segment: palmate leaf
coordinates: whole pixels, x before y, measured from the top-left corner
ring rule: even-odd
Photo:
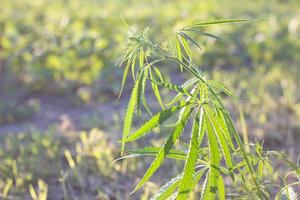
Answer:
[[[192,109],[190,105],[188,105],[184,116],[181,121],[181,123],[178,123],[176,127],[174,129],[172,133],[166,142],[163,146],[158,153],[156,157],[141,180],[140,181],[135,188],[132,193],[136,191],[143,186],[144,183],[149,180],[156,171],[161,165],[174,144],[177,143],[178,140],[181,134],[185,127],[187,121],[192,111]]]
[[[141,80],[137,80],[133,88],[129,102],[127,108],[125,115],[123,129],[122,142],[121,151],[121,155],[123,154],[125,146],[125,141],[127,137],[130,132],[132,123],[132,121],[134,114],[135,107],[137,102],[138,95],[138,91],[139,81]]]
[[[183,103],[181,104],[173,107],[162,111],[158,113],[155,115],[143,125],[135,132],[129,136],[123,141],[128,142],[130,142],[140,138],[147,134],[150,131],[156,127],[161,124],[169,118],[175,113],[179,110],[186,106],[187,106],[191,103]]]
[[[177,199],[179,200],[183,200],[187,199],[187,196],[192,188],[191,187],[190,181],[192,178],[195,171],[195,169],[197,161],[199,145],[198,140],[200,130],[199,125],[200,121],[199,116],[199,112],[200,108],[198,110],[195,117],[193,126],[192,131],[190,142],[188,155],[186,160],[182,179],[178,190],[178,194]]]

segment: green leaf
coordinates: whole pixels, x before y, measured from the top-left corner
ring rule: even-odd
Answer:
[[[277,194],[276,193],[275,200],[285,199],[280,197],[282,197],[284,192],[287,194],[284,196],[291,195],[289,194],[294,193],[292,194],[293,196],[295,192],[291,190],[292,188],[292,186],[296,185],[300,185],[300,181],[295,181],[297,182],[293,182],[284,186]]]
[[[136,77],[135,70],[136,60],[136,56],[135,54],[133,61],[132,59],[131,67],[132,77],[135,82],[136,78],[135,75]]]
[[[130,64],[130,61],[128,61],[125,67],[122,79],[121,88],[119,93],[118,98],[120,98],[122,94],[126,81],[128,73],[130,66],[131,62]]]
[[[197,41],[192,38],[187,34],[183,32],[178,33],[183,37],[191,42],[201,50],[202,50],[202,48],[198,43]]]
[[[209,168],[205,166],[206,167],[203,167],[196,172],[194,176],[193,181],[191,183],[191,188],[194,188],[201,179],[205,171],[209,169]]]
[[[203,140],[203,138],[205,134],[206,128],[204,116],[204,112],[202,107],[201,106],[200,116],[199,120],[200,128],[199,127],[200,131],[199,133],[198,140],[199,145],[200,147]]]
[[[145,95],[146,86],[146,82],[148,78],[149,70],[149,66],[146,66],[148,67],[144,69],[144,74],[143,76],[141,88],[142,88],[141,91],[142,89],[141,95],[141,99],[144,107],[148,113],[152,116],[152,113],[147,103]]]
[[[247,168],[252,179],[255,185],[256,189],[260,196],[264,198],[264,199],[268,199],[268,197],[265,193],[261,188],[259,182],[256,177],[254,172],[255,172],[253,167],[246,152],[245,147],[241,140],[241,139],[234,126],[232,120],[227,112],[222,111],[223,117],[224,115],[225,122],[230,133],[231,132],[234,136],[235,140],[237,143],[240,149]]]
[[[157,100],[160,105],[162,109],[165,109],[161,96],[158,88],[157,85],[152,82],[151,83],[152,88]]]
[[[196,78],[191,78],[193,79],[190,79],[184,83],[180,86],[182,89],[186,90],[190,89],[190,86],[191,88],[194,84],[195,83],[198,81]],[[165,105],[169,106],[172,105],[179,101],[182,98],[183,94],[184,93],[178,93],[170,102]]]
[[[189,104],[190,103],[182,103],[181,105],[170,108],[171,109],[164,110],[160,112],[155,115],[143,125],[134,133],[125,139],[125,142],[130,142],[135,140],[145,135],[150,131],[156,127],[161,124],[169,118],[176,112]]]
[[[241,151],[247,167],[251,175],[254,176],[254,171],[253,167],[250,163],[248,156],[245,150],[245,148],[238,133],[237,132],[234,126],[231,118],[227,112],[223,111],[222,110],[222,114],[224,118],[225,122],[226,125],[229,132],[234,136],[235,140],[238,144],[239,147]],[[255,179],[255,177],[252,178]]]
[[[194,23],[187,26],[184,28],[189,28],[194,27],[192,28],[198,27],[210,25],[220,24],[231,23],[246,22],[250,22],[255,20],[243,19],[222,19],[220,20],[215,20],[200,22]]]
[[[160,80],[160,82],[163,82],[164,80],[162,75],[157,67],[153,67],[154,69],[155,74],[157,75]]]
[[[263,176],[263,168],[264,164],[262,160],[260,160],[259,162],[258,160],[257,169],[258,178],[262,178]]]
[[[151,81],[151,84],[154,95],[155,93],[156,98],[162,109],[165,109],[160,93],[158,87],[155,83]],[[155,80],[156,80],[152,73],[151,67],[150,69],[150,74],[149,72],[150,78],[150,79]]]
[[[218,81],[210,80],[207,82],[212,85],[215,88],[223,92],[232,98],[236,100],[238,100],[238,97],[231,92],[226,86]]]
[[[198,85],[195,85],[192,89],[190,93],[190,97],[189,95],[185,100],[187,102],[189,102],[193,97],[194,99],[197,93],[197,91]],[[181,123],[180,122],[185,112],[186,107],[184,107],[184,108],[180,110],[178,121],[173,125],[168,125],[171,126],[176,126],[177,123]]]
[[[190,92],[187,90],[178,85],[167,82],[163,81],[165,82],[159,82],[155,80],[150,80],[152,81],[156,84],[162,87],[175,91],[179,93],[182,93],[188,96],[192,96]]]
[[[145,53],[144,53],[143,49],[140,50],[139,59],[139,64],[140,68],[142,68],[144,64],[145,57]]]
[[[179,185],[182,179],[182,174],[179,174],[179,175],[173,178],[161,187],[157,193],[150,199],[152,200],[164,200],[171,196],[175,190]],[[195,173],[193,177],[191,183],[190,181],[191,188],[194,188],[199,181],[200,181],[204,173],[208,168],[207,167],[203,167]],[[178,196],[177,195],[177,192],[176,194],[174,197]]]
[[[33,186],[32,185],[31,183],[29,186],[29,191],[30,195],[33,200],[38,200],[38,196]]]
[[[178,93],[170,102],[165,105],[169,106],[174,105],[176,103],[181,100],[182,100],[183,94],[184,93]]]
[[[202,194],[202,199],[204,200],[208,199],[209,200],[214,199],[217,193],[218,187],[218,181],[220,174],[219,169],[220,161],[220,157],[218,147],[218,143],[213,129],[213,125],[210,119],[206,113],[206,110],[205,113],[205,120],[206,124],[208,141],[209,145],[210,157],[210,168],[209,172],[208,183],[207,181],[208,186]]]
[[[203,200],[211,200],[207,198],[209,198],[209,189],[210,181],[209,183],[210,168],[209,169],[207,173],[206,172],[205,180],[204,180],[202,188],[201,197],[200,199]]]
[[[187,110],[186,108],[186,110],[185,114],[181,121],[182,122],[177,124],[167,141],[161,149],[143,177],[140,181],[135,188],[132,193],[136,191],[143,186],[143,184],[151,178],[151,177],[161,165],[174,144],[177,143],[178,140],[181,134],[185,127],[187,121],[191,113],[192,110],[189,105]]]
[[[186,160],[183,175],[183,177],[178,190],[178,194],[177,199],[182,200],[188,199],[187,198],[187,196],[192,188],[191,187],[190,181],[193,177],[193,175],[195,172],[195,167],[197,162],[198,150],[199,146],[198,139],[200,129],[199,128],[199,121],[200,123],[199,116],[199,108],[198,110],[195,117],[193,126],[192,131],[190,142],[188,155]]]
[[[140,103],[142,98],[141,98],[143,91],[144,93],[143,89],[143,85],[142,87],[145,77],[146,79],[145,75],[145,71],[143,68],[139,73],[138,79],[138,83],[137,98],[136,106],[137,110],[136,108],[137,115],[140,115]]]
[[[215,35],[201,30],[194,28],[184,28],[186,29],[182,29],[185,31],[197,33],[198,35],[203,36],[210,37],[215,39],[220,40],[222,41],[223,39]]]
[[[175,41],[175,47],[177,54],[177,58],[182,62],[183,59],[182,58],[181,46],[180,45],[178,36],[179,37],[178,35],[177,35],[176,34],[174,39]],[[183,71],[183,67],[181,63],[180,65],[179,63],[181,73]]]
[[[173,178],[160,188],[158,192],[150,199],[153,200],[164,200],[168,198],[168,197],[172,195],[172,194],[178,186],[180,183],[182,176],[182,174],[179,174],[179,175]]]
[[[237,150],[236,149],[233,143],[233,139],[232,139],[233,137],[231,133],[230,133],[225,121],[224,117],[222,113],[222,110],[218,109],[217,110],[218,114],[216,118],[217,122],[218,120],[218,125],[219,125],[221,130],[224,135],[224,138],[225,136],[227,142],[233,151]]]
[[[231,170],[233,169],[233,164],[230,151],[225,138],[222,130],[220,127],[217,118],[219,117],[213,111],[212,109],[207,106],[204,106],[207,114],[207,117],[210,121],[212,126],[213,132],[214,132],[217,139],[220,147],[223,153],[225,160],[226,163],[230,171]]]
[[[135,53],[134,47],[129,47],[131,48],[127,48],[124,52],[118,59],[116,65],[118,66],[122,66],[122,65],[125,61],[130,62],[131,62],[132,55]]]
[[[125,146],[125,141],[130,132],[132,123],[133,115],[134,115],[134,111],[137,101],[138,88],[139,84],[139,80],[137,80],[133,88],[129,102],[127,108],[125,115],[123,128],[122,145],[121,150],[121,154],[123,154]]]
[[[129,153],[131,153],[139,155],[148,156],[157,156],[157,155],[161,149],[160,147],[145,147],[143,148],[131,150],[128,150]],[[186,154],[185,152],[173,149],[170,149],[170,150],[166,157],[168,158],[181,160],[185,160],[186,158]]]
[[[190,62],[192,59],[192,54],[186,38],[180,35],[179,34],[179,39],[184,49],[186,54],[188,55]]]
[[[220,176],[218,182],[218,195],[220,200],[226,200],[225,186],[224,183],[223,178],[224,177]]]

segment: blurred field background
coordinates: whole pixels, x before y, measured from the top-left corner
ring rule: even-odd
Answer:
[[[158,175],[156,180],[147,184],[142,191],[130,196],[129,194],[149,163],[147,159],[139,160],[133,159],[112,163],[119,155],[119,141],[122,130],[122,122],[129,92],[126,88],[121,98],[117,99],[122,77],[122,69],[115,66],[115,62],[122,51],[128,29],[121,19],[120,14],[133,29],[142,29],[149,26],[151,35],[160,35],[173,27],[190,21],[226,18],[260,19],[265,20],[254,23],[212,26],[208,29],[222,38],[223,42],[206,39],[201,40],[204,50],[196,61],[208,77],[217,79],[233,90],[236,95],[240,97],[239,102],[227,103],[234,116],[239,132],[248,134],[251,139],[264,140],[265,148],[271,150],[284,150],[294,160],[300,152],[300,2],[296,0],[245,1],[221,0],[198,1],[162,0],[145,1],[129,0],[87,0],[83,1],[67,0],[21,0],[17,1],[2,0],[0,8],[0,199],[44,199],[46,194],[49,199],[148,199],[164,180]],[[158,173],[167,176],[177,172],[182,165],[169,165]],[[165,71],[171,74],[172,80],[179,82],[182,78],[178,76],[178,68],[164,67]],[[173,96],[162,90],[165,101]],[[153,97],[149,96],[150,105],[157,109],[155,102],[150,102]],[[153,145],[162,142],[153,138]],[[163,130],[156,129],[158,134],[163,134]]]

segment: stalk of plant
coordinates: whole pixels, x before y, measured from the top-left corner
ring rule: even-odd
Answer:
[[[209,37],[220,41],[219,37],[204,30],[206,26],[221,24],[243,22],[248,22],[251,20],[234,19],[232,20],[219,20],[193,23],[182,27],[162,39],[162,43],[156,43],[148,38],[148,28],[140,32],[135,32],[129,29],[130,33],[128,40],[127,47],[118,62],[118,66],[125,66],[121,89],[121,93],[130,70],[135,81],[125,115],[122,140],[121,155],[125,150],[125,144],[139,139],[146,136],[155,128],[163,125],[169,118],[177,118],[177,122],[168,133],[168,137],[163,145],[157,147],[151,146],[125,151],[131,155],[129,157],[146,155],[155,157],[152,163],[132,192],[139,190],[153,175],[162,165],[166,159],[173,159],[182,160],[185,164],[182,173],[172,179],[159,189],[152,199],[187,199],[189,194],[199,182],[202,186],[201,199],[207,200],[216,199],[226,199],[227,192],[223,177],[230,177],[233,183],[238,176],[242,177],[242,187],[246,187],[247,191],[256,199],[270,199],[269,195],[265,188],[261,186],[261,181],[254,166],[253,158],[246,148],[236,130],[229,112],[224,105],[222,98],[223,94],[236,98],[229,89],[219,82],[214,80],[208,80],[194,63],[191,47],[202,48],[196,38],[200,37]],[[180,70],[190,74],[193,77],[181,85],[168,82],[159,67],[162,62],[169,65],[178,64]],[[145,93],[147,84],[151,85],[154,95],[163,110],[153,115],[147,103]],[[135,112],[140,115],[142,106],[151,114],[151,118],[135,131],[131,131]],[[193,124],[187,150],[183,151],[175,149],[180,143],[181,136],[189,119]],[[165,88],[170,91],[174,91],[178,94],[168,103],[164,103],[160,94],[160,88]]]

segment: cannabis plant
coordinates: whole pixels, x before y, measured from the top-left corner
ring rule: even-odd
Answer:
[[[242,141],[235,127],[230,114],[224,105],[223,100],[224,95],[236,98],[228,88],[218,81],[207,79],[198,66],[194,64],[194,57],[192,48],[203,48],[198,41],[198,37],[207,37],[220,40],[218,36],[204,30],[204,27],[212,25],[242,22],[246,22],[250,20],[232,19],[191,23],[185,26],[175,28],[172,32],[161,38],[157,43],[148,36],[148,28],[140,32],[129,29],[129,34],[126,48],[118,61],[118,66],[125,66],[120,95],[122,93],[127,77],[131,73],[134,80],[134,84],[126,111],[124,122],[121,153],[128,152],[127,157],[146,155],[156,157],[132,192],[139,190],[153,175],[162,165],[166,159],[182,160],[185,164],[182,173],[172,179],[159,189],[152,199],[187,199],[189,194],[199,182],[202,186],[201,199],[224,199],[231,194],[225,192],[224,177],[228,177],[237,188],[243,188],[243,194],[236,189],[237,198],[266,199],[270,199],[267,189],[262,183],[262,178],[257,174],[256,166],[260,163],[268,163],[268,159],[262,153],[260,157],[250,151]],[[158,126],[162,126],[171,118],[176,118],[176,123],[169,127],[170,131],[165,133],[168,137],[162,146],[149,146],[138,149],[125,151],[125,144],[139,139],[147,135]],[[179,85],[171,82],[158,66],[167,65],[173,66],[177,64],[181,72],[188,73],[192,78]],[[145,93],[148,84],[151,88],[162,110],[156,114],[152,114],[152,110],[148,106]],[[141,115],[142,106],[150,114],[151,118],[133,132],[132,127],[135,113]],[[176,96],[169,102],[165,103],[160,93],[161,88],[176,92]],[[188,145],[181,141],[182,134],[187,125],[188,121],[192,121],[192,126]]]

